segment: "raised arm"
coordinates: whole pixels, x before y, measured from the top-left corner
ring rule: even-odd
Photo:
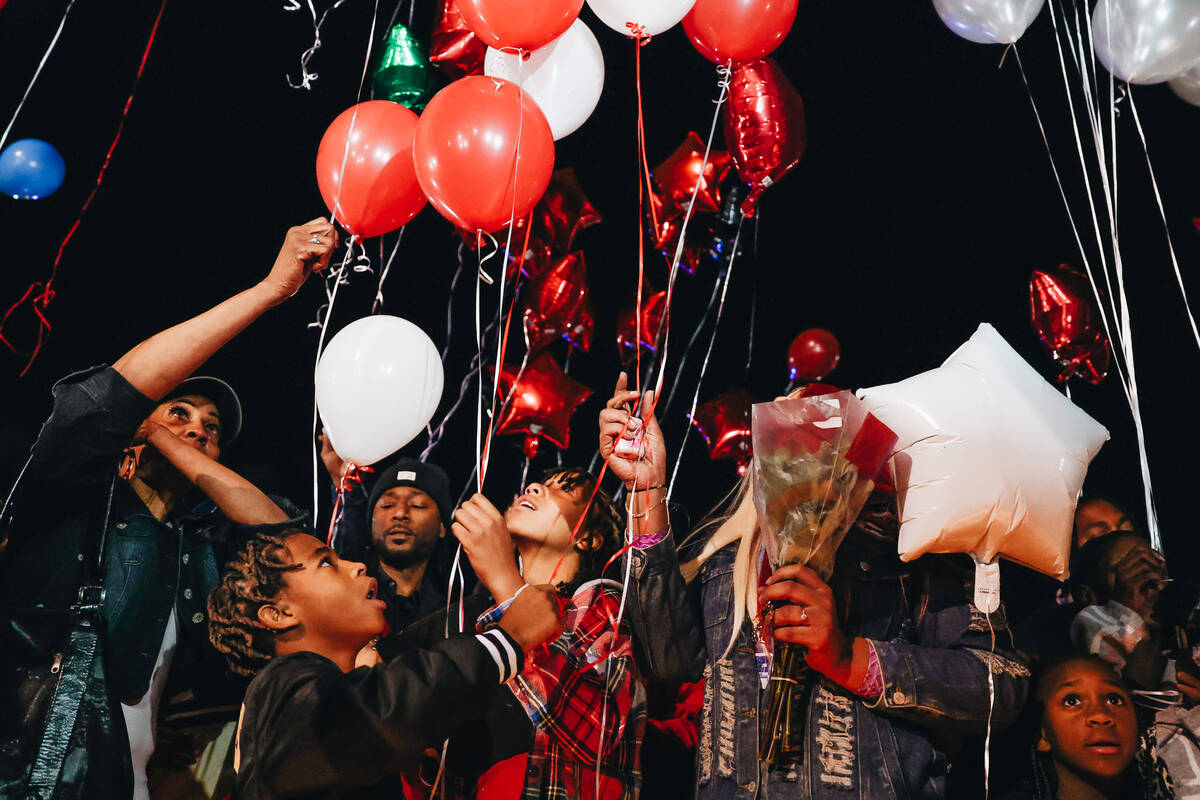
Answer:
[[[140,343],[112,365],[137,390],[152,400],[161,400],[165,394],[191,375],[213,354],[267,310],[292,296],[312,272],[325,269],[338,242],[336,230],[325,218],[318,218],[289,230],[269,275],[253,287],[241,292],[202,314],[159,333]]]
[[[615,386],[614,393],[599,416],[599,445],[609,469],[626,484],[633,524],[634,549],[623,557],[632,560],[632,584],[625,603],[639,665],[648,677],[673,682],[698,680],[706,663],[701,623],[695,618],[680,569],[666,501],[666,451],[664,439],[653,410],[656,401],[651,391],[641,398],[641,419],[633,416],[632,404],[638,401],[638,393],[627,389],[628,376],[622,371]],[[625,457],[620,450],[629,450],[633,458]],[[640,436],[641,448],[634,447]]]
[[[213,501],[225,516],[234,523],[245,525],[260,525],[286,522],[290,517],[255,485],[224,465],[205,455],[163,426],[147,420],[142,426],[139,437],[151,445],[194,485]]]

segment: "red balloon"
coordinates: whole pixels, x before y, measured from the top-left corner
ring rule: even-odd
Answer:
[[[643,296],[640,338],[638,337],[636,297],[628,304],[617,319],[617,341],[622,362],[627,365],[635,361],[639,344],[646,351],[651,353],[655,351],[657,334],[665,312],[667,291],[663,290],[648,297]]]
[[[663,214],[669,217],[684,212],[692,201],[693,191],[699,181],[699,187],[696,193],[694,212],[715,212],[719,210],[720,202],[719,185],[728,172],[730,160],[729,153],[710,149],[708,163],[704,161],[705,144],[695,132],[691,132],[680,146],[664,161],[653,170],[652,178],[663,205]]]
[[[529,362],[519,376],[515,367],[506,364],[500,371],[500,394],[506,401],[502,407],[496,433],[501,434],[526,434],[526,455],[537,455],[537,437],[546,439],[561,449],[566,449],[569,444],[569,422],[574,411],[592,394],[591,390],[565,373],[548,352],[543,352]]]
[[[1061,368],[1058,380],[1064,382],[1074,375],[1097,385],[1106,377],[1111,358],[1109,341],[1104,329],[1101,314],[1095,303],[1091,284],[1086,276],[1064,264],[1052,274],[1035,270],[1030,281],[1031,322],[1042,341]]]
[[[751,423],[751,407],[754,401],[743,389],[722,394],[697,407],[691,422],[704,437],[713,460],[731,458],[736,459],[738,475],[744,474],[753,457]]]
[[[752,187],[742,209],[745,216],[752,216],[757,202],[763,191],[778,181],[798,163],[806,144],[806,128],[802,98],[772,59],[763,59],[734,66],[731,74],[728,100],[724,112],[724,135],[735,167],[742,180]]]
[[[828,331],[821,329],[809,329],[798,335],[791,344],[788,352],[789,382],[801,381],[806,383],[821,380],[835,369],[840,359],[840,347],[836,338]]]
[[[432,32],[430,46],[430,61],[452,80],[471,75],[483,75],[487,46],[468,25],[459,9],[457,0],[443,0],[441,12]]]
[[[531,51],[549,43],[566,31],[580,14],[583,0],[479,0],[457,0],[459,11],[470,28],[489,46],[499,49],[509,48]]]
[[[797,12],[798,0],[696,0],[695,5],[682,22],[685,31],[697,50],[709,60],[719,63],[760,59],[774,51],[786,37],[792,26]]]
[[[412,154],[418,116],[405,106],[387,100],[374,100],[358,104],[341,113],[328,128],[321,140],[316,159],[317,182],[322,196],[331,212],[346,230],[361,237],[377,236],[396,229],[410,220],[424,207],[426,199],[417,181]]]
[[[483,76],[468,76],[449,85],[432,98],[418,121],[413,152],[417,177],[424,192],[438,212],[460,228],[492,232],[528,214],[545,192],[553,171],[554,144],[549,125],[534,100],[510,81]]]
[[[543,275],[532,282],[527,293],[524,321],[529,338],[530,352],[540,350],[561,336],[574,346],[585,352],[589,351],[594,325],[594,316],[588,292],[586,266],[582,252],[577,251],[560,259]]]

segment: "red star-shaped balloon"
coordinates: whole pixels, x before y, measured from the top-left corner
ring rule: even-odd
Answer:
[[[557,260],[549,270],[531,283],[526,295],[527,303],[524,318],[531,352],[542,349],[560,336],[584,352],[589,351],[594,325],[594,318],[588,291],[586,267],[583,253],[577,251]]]
[[[1087,276],[1063,264],[1053,274],[1035,270],[1030,281],[1031,323],[1044,344],[1061,368],[1058,380],[1063,382],[1076,375],[1096,385],[1106,377],[1110,362],[1110,344]]]
[[[753,456],[751,422],[751,407],[754,401],[744,389],[720,394],[698,407],[690,420],[706,440],[712,460],[727,458],[735,459],[739,476],[743,474],[749,465]]]
[[[443,0],[441,11],[431,36],[431,48],[430,62],[443,71],[452,81],[465,76],[482,74],[487,46],[471,29],[458,9],[456,0]]]
[[[500,371],[500,397],[503,404],[496,432],[500,434],[525,434],[525,453],[531,457],[537,453],[539,439],[545,439],[563,450],[569,446],[569,425],[572,414],[592,393],[590,389],[567,375],[548,352],[544,352],[532,359],[518,377],[517,368],[506,364]]]
[[[685,211],[692,200],[693,189],[696,191],[694,212],[717,212],[720,207],[719,185],[730,169],[730,158],[728,152],[713,150],[709,152],[708,163],[704,161],[704,143],[695,132],[691,132],[681,145],[664,161],[653,170],[652,179],[663,204],[663,212],[661,216],[670,217]]]
[[[622,362],[627,365],[636,359],[638,343],[647,352],[654,352],[656,338],[666,307],[666,291],[664,290],[647,297],[643,297],[640,338],[639,342],[637,326],[638,317],[635,297],[620,315],[617,322],[617,340]]]

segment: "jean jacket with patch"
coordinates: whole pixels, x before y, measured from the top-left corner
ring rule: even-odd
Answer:
[[[1030,673],[1014,652],[1003,609],[987,616],[973,606],[973,570],[966,556],[927,556],[912,565],[898,561],[895,539],[855,525],[840,548],[832,585],[846,634],[870,638],[877,654],[884,684],[882,694],[872,703],[818,676],[808,703],[804,762],[792,780],[759,767],[759,713],[767,693],[760,691],[752,624],[744,621],[730,654],[724,655],[733,633],[733,570],[737,544],[729,545],[708,559],[692,588],[691,604],[701,612],[706,652],[705,693],[697,752],[697,799],[795,798],[942,798],[949,765],[945,744],[965,735],[984,735],[990,718],[993,731],[1014,722],[1027,695]],[[655,620],[669,619],[673,631],[689,618],[688,597],[659,591],[629,598],[632,614],[652,631]],[[692,664],[694,654],[675,649],[662,654]],[[666,660],[658,665],[669,672],[673,665]],[[657,557],[659,561],[675,558],[666,552]],[[634,568],[648,568],[649,558]]]

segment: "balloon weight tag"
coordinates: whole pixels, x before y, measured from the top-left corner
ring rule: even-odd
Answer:
[[[1000,571],[998,562],[982,563],[977,562],[976,566],[974,586],[974,605],[980,610],[987,614],[991,614],[998,610],[1000,605]]]

